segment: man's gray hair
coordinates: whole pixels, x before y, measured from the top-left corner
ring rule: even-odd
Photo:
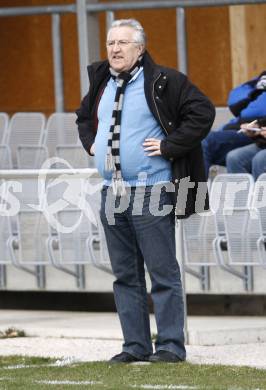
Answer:
[[[107,36],[108,36],[110,30],[115,27],[122,27],[127,26],[125,27],[130,27],[135,30],[135,38],[136,42],[144,45],[145,47],[146,43],[146,35],[144,30],[142,26],[137,20],[133,19],[118,19],[120,20],[116,20],[112,23],[110,28],[109,28]]]

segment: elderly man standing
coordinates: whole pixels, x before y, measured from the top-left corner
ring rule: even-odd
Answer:
[[[177,209],[181,218],[187,217],[195,211],[195,202],[198,182],[206,181],[200,143],[210,130],[214,117],[214,108],[208,99],[182,74],[174,70],[155,64],[145,48],[145,33],[138,20],[115,20],[108,32],[106,45],[108,60],[95,63],[88,67],[90,88],[77,111],[77,121],[80,139],[85,149],[90,155],[94,155],[97,168],[105,180],[102,192],[101,215],[113,272],[115,276],[114,289],[115,300],[124,338],[123,351],[110,360],[114,363],[128,363],[137,361],[166,362],[177,362],[184,361],[186,357],[183,328],[184,322],[183,297],[179,266],[176,259],[175,242],[175,224],[174,199],[170,182],[175,182],[176,188],[180,187],[180,180],[186,177],[195,183],[188,188],[184,210]],[[151,291],[158,333],[153,354],[150,328],[144,263],[151,278]],[[159,191],[158,211],[167,206],[173,206],[168,213],[154,212],[154,203],[151,196]],[[108,214],[112,203],[116,205],[112,221]],[[126,202],[127,207],[118,207]]]

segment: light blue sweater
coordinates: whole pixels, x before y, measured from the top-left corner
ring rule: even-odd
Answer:
[[[122,111],[120,141],[120,158],[122,175],[126,185],[131,186],[144,185],[138,180],[140,172],[142,177],[147,177],[145,185],[151,185],[161,182],[169,182],[171,179],[171,164],[161,156],[147,156],[148,152],[144,151],[143,143],[146,138],[153,138],[162,139],[166,136],[150,111],[145,98],[144,89],[144,76],[142,70],[136,78],[131,80],[127,86],[125,92]],[[107,144],[116,90],[117,86],[115,80],[111,78],[107,84],[99,104],[98,111],[98,128],[95,143],[95,164],[100,174],[105,180],[105,185],[110,185],[111,181],[112,173],[105,170],[105,159],[107,151]]]

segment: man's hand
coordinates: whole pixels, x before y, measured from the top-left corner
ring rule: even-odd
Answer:
[[[261,130],[260,135],[265,138],[266,138],[266,127],[261,127]]]
[[[95,150],[95,144],[93,143],[90,149],[90,154],[94,156],[95,152],[94,154]]]
[[[148,138],[147,140],[146,138],[143,144],[145,152],[146,151],[154,151],[150,153],[149,152],[148,156],[157,156],[161,155],[160,145],[162,141],[154,138]]]
[[[240,126],[243,130],[244,134],[251,138],[254,138],[261,134],[261,132],[259,131],[249,130],[249,128],[259,128],[259,126],[257,120],[255,120],[249,123],[244,123]]]

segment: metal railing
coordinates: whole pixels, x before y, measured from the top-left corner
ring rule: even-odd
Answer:
[[[212,7],[234,5],[239,5],[258,4],[265,3],[265,0],[165,0],[158,0],[154,1],[139,1],[107,3],[85,4],[87,12],[103,12],[108,11],[131,10],[152,9],[175,8],[208,7]],[[77,13],[77,8],[76,4],[69,4],[67,5],[58,5],[36,6],[6,7],[0,7],[0,16],[14,16],[31,15],[42,14],[65,13]]]

